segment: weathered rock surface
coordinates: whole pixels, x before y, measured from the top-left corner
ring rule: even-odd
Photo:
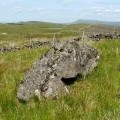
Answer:
[[[20,85],[17,92],[17,97],[19,100],[28,101],[31,97],[35,95],[35,91],[39,91],[40,95],[46,98],[53,98],[57,96],[61,93],[66,91],[66,87],[64,82],[62,81],[63,77],[64,79],[76,77],[78,75],[82,75],[84,76],[92,71],[97,65],[99,57],[99,54],[97,50],[89,46],[85,45],[79,45],[77,42],[73,41],[67,41],[65,42],[61,41],[57,41],[48,52],[34,64],[30,71],[28,71]]]

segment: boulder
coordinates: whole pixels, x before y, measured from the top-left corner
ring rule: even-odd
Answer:
[[[21,101],[27,101],[32,97],[37,94],[41,96],[47,98],[54,98],[58,96],[60,94],[68,91],[66,87],[66,84],[61,80],[63,79],[70,80],[70,78],[74,78],[79,75],[85,76],[93,70],[97,65],[99,58],[99,54],[97,50],[89,46],[81,44],[80,46],[77,42],[73,41],[59,41],[55,42],[53,46],[51,48],[43,57],[38,59],[31,69],[27,72],[19,86],[17,92],[17,98]]]

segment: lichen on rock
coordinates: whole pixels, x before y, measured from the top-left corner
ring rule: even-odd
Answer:
[[[65,84],[62,80],[62,79],[73,78],[79,75],[85,76],[93,70],[97,65],[99,57],[99,54],[97,50],[87,45],[79,44],[73,40],[74,41],[59,41],[55,42],[53,46],[51,48],[42,58],[38,59],[31,69],[27,72],[23,79],[23,81],[18,88],[17,93],[17,97],[18,99],[23,101],[27,101],[33,96],[37,94],[42,96],[43,97],[48,98],[52,98],[56,97],[60,94],[68,91]]]

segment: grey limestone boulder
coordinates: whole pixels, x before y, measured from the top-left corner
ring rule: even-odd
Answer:
[[[97,65],[99,57],[99,54],[97,50],[89,46],[85,45],[79,45],[77,42],[73,41],[58,41],[54,43],[54,44],[51,48],[43,57],[38,59],[31,69],[27,72],[18,88],[17,93],[17,98],[22,101],[27,101],[36,94],[36,90],[37,92],[37,94],[43,97],[48,98],[53,98],[57,96],[63,92],[63,93],[67,91],[65,83],[62,80],[62,79],[73,78],[79,75],[85,76],[91,72]]]

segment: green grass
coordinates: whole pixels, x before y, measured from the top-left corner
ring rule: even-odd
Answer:
[[[100,52],[100,61],[98,67],[90,74],[83,80],[78,80],[72,85],[68,86],[70,94],[61,97],[57,100],[43,100],[39,101],[35,99],[31,99],[31,101],[26,104],[19,103],[16,98],[16,90],[19,84],[27,70],[29,70],[33,63],[42,55],[48,50],[48,47],[35,49],[33,50],[26,49],[19,52],[4,53],[0,53],[0,120],[119,120],[120,118],[120,40],[115,40],[113,41],[101,41],[93,45],[98,48]]]
[[[56,34],[56,38],[67,38],[76,37],[78,35],[82,35],[84,30],[85,32],[85,34],[90,32],[95,33],[93,32],[102,33],[108,33],[114,30],[112,26],[105,25],[101,25],[81,24],[57,24],[53,23],[41,22],[29,21],[31,22],[22,22],[20,23],[0,24],[0,47],[4,45],[4,46],[8,46],[9,44],[13,43],[17,45],[26,43],[26,42],[28,43],[31,39],[36,38],[40,40],[46,38],[52,40],[54,36],[54,34]],[[118,32],[120,31],[119,27],[117,28],[116,26],[116,32]],[[7,34],[4,34],[5,33]]]
[[[0,42],[6,41],[7,42],[17,42],[19,43],[24,41],[26,41],[24,42],[29,41],[30,38],[42,38],[44,37],[49,38],[53,37],[53,33],[57,33],[58,32],[65,26],[67,25],[60,24],[44,23],[40,23],[28,22],[28,23],[12,24],[1,24],[0,27]],[[6,34],[4,36],[4,33],[8,33]]]
[[[14,24],[16,23],[6,24],[0,24],[0,47],[4,45],[5,46],[9,46],[9,44],[14,43],[17,45],[22,44],[28,42],[29,42],[30,39],[37,38],[42,39],[47,38],[52,39],[54,35],[55,34],[56,34],[56,38],[62,38],[74,36],[78,35],[78,33],[81,33],[77,30],[83,30],[87,25],[82,24],[78,25],[78,24],[73,25],[61,24],[48,23],[40,22],[25,22],[27,23],[21,22],[23,23]],[[7,34],[4,34],[5,33]]]

